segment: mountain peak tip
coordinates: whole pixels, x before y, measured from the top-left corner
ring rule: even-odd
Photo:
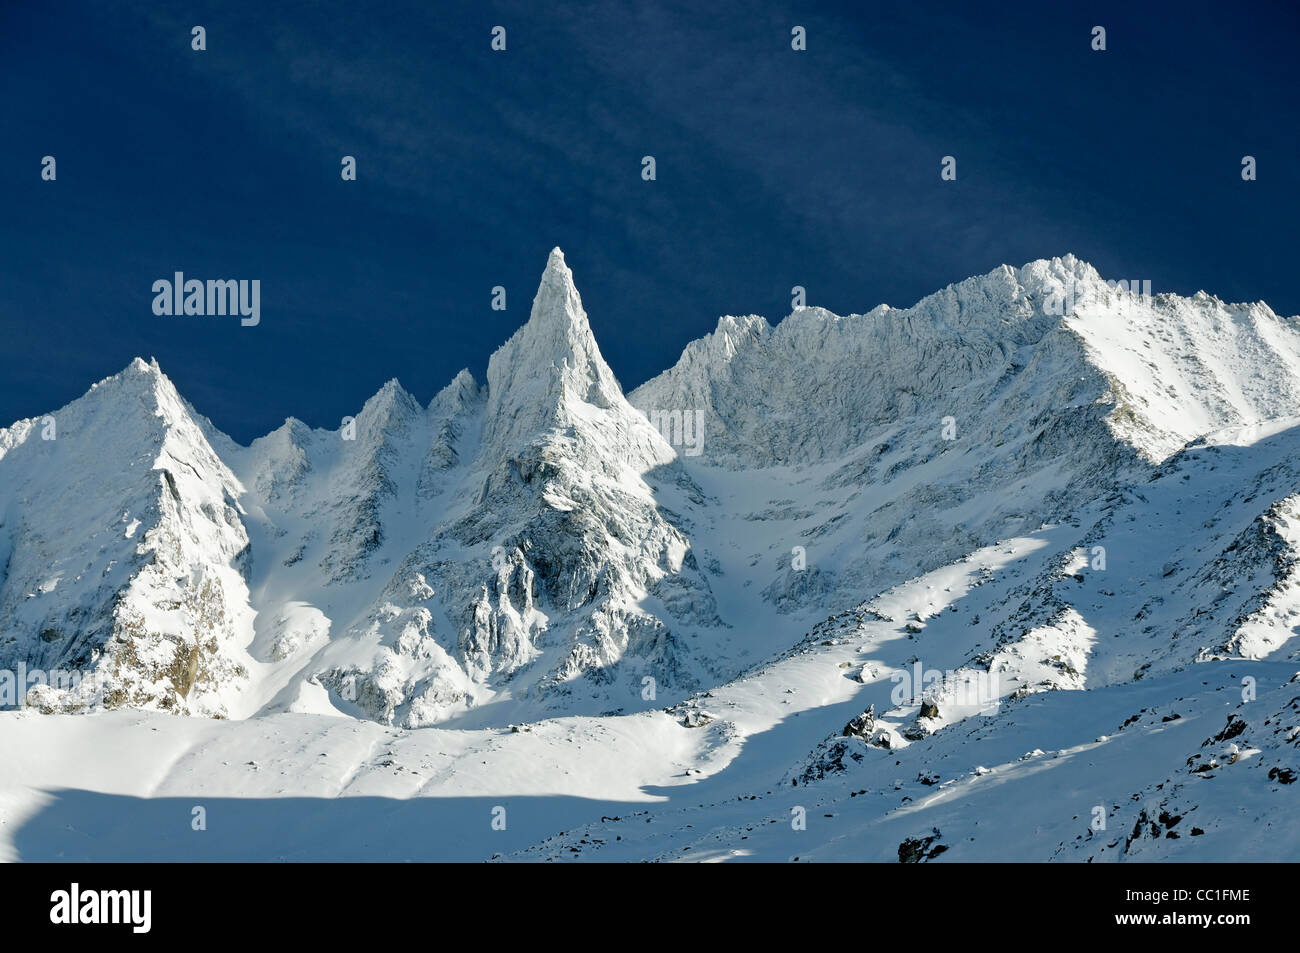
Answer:
[[[131,371],[137,373],[151,373],[161,374],[161,369],[156,357],[151,357],[147,362],[141,356],[136,356],[124,370]]]
[[[564,254],[560,247],[556,246],[549,253],[547,263],[542,278],[542,284],[558,284],[570,288],[574,286],[573,274],[566,262]]]

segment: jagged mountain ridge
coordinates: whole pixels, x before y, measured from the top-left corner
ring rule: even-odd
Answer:
[[[829,606],[846,606],[915,576],[952,563],[979,546],[1063,520],[1087,502],[1149,479],[1161,462],[1191,440],[1234,425],[1252,426],[1296,412],[1300,338],[1295,321],[1280,318],[1264,305],[1227,305],[1207,295],[1145,297],[1113,289],[1087,264],[1068,256],[966,280],[901,311],[882,306],[867,314],[839,317],[817,308],[800,309],[772,330],[762,318],[722,318],[715,333],[688,346],[677,365],[633,391],[629,399],[650,416],[667,407],[702,407],[709,426],[704,454],[682,456],[682,465],[706,485],[733,486],[726,472],[779,475],[766,497],[779,503],[745,512],[741,496],[707,515],[721,536],[742,536],[744,522],[765,527],[745,558],[771,567],[765,595],[779,609],[815,598]],[[779,484],[796,485],[814,505],[795,505]],[[791,547],[806,550],[807,570],[792,567]]]
[[[1296,405],[1300,329],[1261,303],[1230,305],[1202,292],[1188,299],[1164,293],[1150,297],[1111,286],[1089,265],[1069,255],[1013,268],[1009,265],[945,288],[904,310],[882,305],[868,313],[840,317],[818,307],[799,308],[773,329],[762,316],[722,317],[715,332],[688,345],[677,364],[634,390],[628,399],[638,408],[701,406],[721,424],[711,442],[708,462],[735,466],[809,463],[859,447],[883,425],[924,412],[936,417],[957,413],[961,386],[976,387],[973,399],[996,400],[1010,376],[1045,376],[1042,365],[1052,361],[1075,374],[1037,412],[1068,413],[1078,401],[1106,400],[1113,410],[1109,424],[1145,457],[1158,462],[1193,438],[1223,428],[1287,415]],[[1022,422],[1008,413],[1004,429]]]
[[[772,329],[760,318],[722,319],[717,332],[687,347],[679,364],[625,397],[593,339],[569,270],[557,248],[551,255],[528,321],[492,358],[483,387],[464,371],[425,408],[393,380],[363,407],[350,430],[318,431],[294,420],[243,449],[186,406],[157,367],[139,362],[87,394],[103,400],[146,380],[141,425],[112,439],[139,452],[138,465],[109,475],[94,470],[96,432],[75,402],[56,414],[60,436],[40,447],[32,420],[0,432],[5,577],[0,592],[0,662],[101,669],[112,683],[98,703],[240,717],[261,711],[342,712],[412,726],[649,707],[643,679],[674,695],[716,683],[790,645],[817,620],[1000,539],[1035,530],[1149,478],[1190,438],[1300,413],[1300,335],[1263,305],[1227,306],[1210,297],[1142,299],[1108,288],[1090,267],[1068,256],[969,279],[902,311],[886,308],[845,318],[805,308]],[[35,525],[79,484],[34,493],[40,450],[60,455],[59,473],[89,469],[108,491],[100,510],[69,508],[71,525]],[[682,454],[642,414],[659,410],[704,414],[703,454]],[[81,561],[72,587],[42,569],[52,555]],[[40,697],[49,708],[77,707],[97,699],[49,690]],[[1260,652],[1279,643],[1268,635],[1227,649]],[[44,632],[78,632],[66,649]],[[1054,314],[1053,297],[1071,300],[1070,314]],[[95,528],[89,543],[78,538],[82,521]]]

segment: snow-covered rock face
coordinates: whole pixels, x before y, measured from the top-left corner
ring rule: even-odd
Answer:
[[[643,707],[642,678],[669,689],[694,687],[699,676],[711,671],[707,657],[687,659],[680,629],[692,631],[720,626],[710,589],[690,554],[690,541],[661,512],[643,476],[652,469],[676,470],[673,451],[627,402],[594,341],[570,272],[557,248],[551,255],[528,322],[490,359],[485,398],[470,393],[467,375],[435,401],[430,413],[444,415],[412,496],[409,487],[395,486],[396,507],[409,503],[415,519],[429,531],[401,560],[388,584],[347,634],[376,648],[369,657],[328,667],[325,684],[343,696],[354,694],[366,715],[409,725],[428,724],[501,696],[539,712]],[[430,502],[425,488],[436,485],[443,491]],[[441,484],[429,476],[447,470]]]
[[[243,648],[252,625],[245,577],[251,552],[236,500],[242,489],[206,440],[191,411],[157,367],[138,360],[50,418],[22,421],[0,432],[0,502],[3,567],[0,608],[0,668],[45,673],[17,689],[32,688],[28,702],[48,710],[75,710],[90,705],[168,710],[183,713],[224,716],[247,677]]]
[[[520,442],[530,442],[550,427],[568,425],[572,411],[584,406],[600,410],[624,409],[627,405],[615,378],[601,356],[562,252],[557,248],[551,252],[527,323],[490,357],[487,374],[488,396],[484,442],[502,450]]]
[[[647,707],[659,691],[689,690],[716,672],[709,653],[686,644],[723,627],[707,580],[696,563],[689,538],[660,506],[647,477],[690,484],[672,449],[623,396],[593,337],[569,270],[558,248],[548,261],[529,319],[491,358],[484,388],[463,371],[424,410],[394,381],[364,406],[351,426],[335,432],[313,431],[294,421],[245,450],[233,448],[231,466],[241,479],[257,559],[253,587],[258,616],[252,655],[271,669],[250,708],[301,710],[324,687],[332,705],[384,722],[418,726],[486,710],[490,721],[553,712]]]
[[[783,653],[830,615],[875,613],[892,588],[1014,537],[1049,549],[979,613],[963,666],[1017,672],[1029,686],[1087,689],[1221,657],[1263,657],[1284,647],[1294,616],[1300,493],[1286,457],[1288,415],[1300,416],[1300,331],[1262,305],[1230,306],[1208,296],[1145,298],[1109,287],[1090,266],[1069,256],[969,278],[903,310],[884,307],[848,318],[805,307],[773,327],[761,317],[723,318],[714,333],[688,346],[678,364],[625,397],[597,345],[562,253],[549,257],[528,321],[491,357],[483,386],[464,370],[425,407],[393,380],[336,432],[291,420],[247,448],[237,446],[186,405],[157,367],[137,362],[54,415],[58,438],[44,441],[39,418],[0,431],[0,668],[71,668],[103,675],[102,684],[36,691],[31,700],[50,710],[104,704],[237,717],[263,712],[342,712],[395,725],[499,725],[561,713],[588,714],[662,707]],[[1115,559],[1142,552],[1117,578],[1085,570],[1099,544]],[[935,625],[920,609],[900,622],[914,638]],[[898,740],[915,730],[880,711],[880,730]],[[1204,532],[1179,536],[1187,511]]]
[[[651,417],[669,411],[699,415],[707,432],[702,454],[681,456],[683,465],[705,486],[735,487],[741,473],[773,475],[765,502],[744,518],[763,524],[748,558],[778,569],[763,593],[779,612],[813,604],[844,605],[960,558],[971,549],[1063,519],[1083,504],[1129,482],[1146,480],[1155,466],[1194,438],[1223,428],[1300,413],[1300,330],[1262,305],[1230,306],[1210,297],[1146,296],[1112,288],[1087,264],[1068,256],[995,271],[946,288],[904,311],[881,306],[867,314],[840,317],[818,308],[798,309],[773,329],[762,317],[722,318],[715,333],[688,346],[677,365],[633,391],[629,400]],[[734,507],[713,512],[714,532],[735,537]],[[794,546],[806,550],[807,571],[791,566]]]
[[[678,364],[635,390],[629,398],[640,409],[685,408],[703,410],[710,425],[705,462],[731,467],[808,464],[851,451],[887,427],[906,426],[919,419],[937,431],[941,417],[954,416],[959,433],[985,425],[989,436],[1009,439],[1013,430],[1047,412],[1074,419],[1077,409],[1096,402],[1115,433],[1153,461],[1163,459],[1194,437],[1224,427],[1295,413],[1300,404],[1300,330],[1261,304],[1229,306],[1212,297],[1145,296],[1111,288],[1090,265],[1068,256],[1015,268],[1006,267],[943,289],[904,311],[883,305],[866,314],[841,317],[819,308],[799,308],[773,329],[762,317],[723,317],[714,333],[687,346]],[[989,458],[1000,444],[985,445]]]

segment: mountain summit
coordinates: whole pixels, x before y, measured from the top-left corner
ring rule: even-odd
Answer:
[[[616,379],[600,353],[562,251],[557,247],[551,252],[526,324],[492,355],[487,370],[488,398],[486,439],[512,442],[564,419],[568,402],[579,401],[604,410],[624,401]]]

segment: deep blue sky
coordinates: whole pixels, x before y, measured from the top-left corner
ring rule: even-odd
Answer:
[[[1300,206],[1296,52],[1300,18],[1293,3],[796,3],[548,4],[298,2],[97,3],[3,0],[0,24],[0,425],[59,407],[136,356],[154,356],[194,405],[241,442],[274,428],[289,414],[332,428],[391,376],[426,401],[465,365],[480,379],[490,353],[525,319],[550,247],[563,246],[604,354],[627,390],[670,364],[723,313],[785,316],[792,284],[805,285],[811,302],[845,314],[885,302],[900,306],[972,273],[1073,251],[1111,277],[1151,279],[1154,290],[1268,301],[1280,314],[1300,313],[1295,238]],[[153,316],[151,283],[179,269],[194,278],[261,278],[263,322]],[[341,155],[358,157],[358,182],[340,180]],[[957,156],[958,182],[939,180],[942,155]],[[1257,156],[1259,181],[1240,180],[1242,155]],[[508,52],[489,50],[493,25],[507,26]],[[492,286],[508,288],[508,311],[489,310]],[[58,181],[40,181],[40,158],[57,157]],[[808,51],[790,50],[792,25],[808,28]],[[1092,25],[1108,28],[1108,51],[1090,50]],[[190,50],[192,25],[207,27],[207,52]],[[658,181],[641,181],[644,154],[657,157]]]

